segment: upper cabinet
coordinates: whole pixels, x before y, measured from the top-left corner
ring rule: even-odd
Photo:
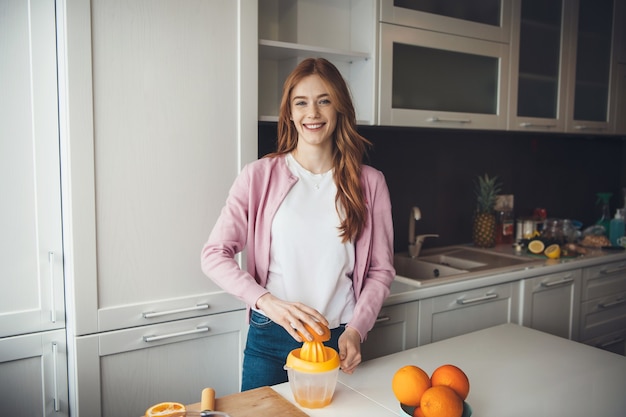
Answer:
[[[381,0],[381,21],[404,26],[417,27],[428,30],[453,34],[487,40],[508,43],[510,38],[510,27],[511,21],[510,6],[510,0],[483,0],[479,2],[470,2],[462,0]]]
[[[512,12],[511,73],[508,130],[551,131],[577,133],[610,134],[615,133],[618,97],[617,51],[615,43],[620,13],[617,2],[610,0],[582,0],[570,1],[514,0]]]
[[[565,0],[522,0],[513,2],[510,92],[508,129],[513,130],[530,130],[563,131],[565,127],[567,90],[566,86],[568,54],[567,34],[571,25],[571,9]]]
[[[615,61],[613,57],[614,48],[613,41],[613,30],[615,26],[614,0],[581,0],[570,4],[577,6],[574,11],[576,15],[572,32],[575,36],[570,37],[570,47],[572,51],[569,57],[569,66],[572,71],[572,75],[569,79],[567,89],[570,94],[567,107],[567,118],[566,131],[571,132],[613,133],[614,125],[611,115],[611,107],[615,105],[615,98],[611,91],[615,86]]]
[[[380,65],[379,84],[379,124],[386,125],[461,128],[468,129],[506,129],[507,115],[508,78],[510,23],[510,1],[495,1],[480,13],[475,11],[480,9],[467,8],[463,2],[413,2],[382,0],[381,5],[381,14],[379,52]]]
[[[327,59],[337,67],[348,84],[353,97],[358,124],[375,124],[375,86],[376,0],[343,1],[327,0],[259,0],[259,121],[277,121],[283,83],[287,75],[303,60],[310,57],[322,57]]]

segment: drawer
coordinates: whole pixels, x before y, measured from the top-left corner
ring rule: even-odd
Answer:
[[[580,339],[584,340],[601,336],[612,332],[626,329],[626,292],[622,292],[614,295],[599,298],[583,302],[581,308],[581,318]]]
[[[480,288],[446,295],[437,297],[433,299],[433,311],[434,313],[470,307],[476,305],[510,299],[513,295],[513,283],[507,283],[493,286]]]
[[[583,343],[611,352],[626,356],[626,329],[618,331],[595,338],[583,341]]]
[[[583,270],[583,281],[582,300],[584,301],[606,296],[626,291],[626,261],[621,261],[585,268]]]

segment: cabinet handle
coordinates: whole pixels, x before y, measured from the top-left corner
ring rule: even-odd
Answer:
[[[53,405],[55,413],[60,411],[58,389],[58,378],[57,380],[58,368],[57,358],[58,352],[58,347],[56,342],[52,342],[53,367]]]
[[[464,305],[481,302],[482,301],[493,299],[498,297],[498,293],[490,293],[483,296],[469,299],[457,299],[457,304]]]
[[[570,283],[574,281],[573,277],[572,279],[569,275],[564,278],[560,280],[557,281],[541,282],[540,286],[548,288],[556,286],[563,285]]]
[[[152,335],[143,337],[144,342],[152,342],[175,337],[203,333],[209,331],[209,326],[203,327],[197,327],[196,329],[161,335]]]
[[[49,270],[49,277],[51,288],[50,292],[51,310],[51,315],[50,319],[52,323],[56,323],[56,315],[55,292],[55,288],[54,284],[55,280],[54,273],[54,266],[55,256],[54,252],[50,251],[48,252]]]
[[[178,309],[164,311],[158,312],[144,312],[143,317],[147,319],[152,318],[158,317],[171,314],[183,313],[184,312],[204,310],[209,308],[209,304],[199,304],[195,306]]]
[[[626,340],[622,337],[619,337],[615,339],[614,340],[602,343],[596,346],[600,348],[606,348],[614,345],[623,343]]]
[[[626,303],[626,299],[622,298],[618,298],[618,299],[612,302],[606,303],[601,303],[597,306],[603,309],[612,308],[623,304]]]
[[[622,266],[620,267],[610,269],[602,270],[601,269],[600,273],[606,275],[612,274],[614,273],[626,271],[626,267]]]
[[[428,122],[439,123],[437,122],[446,123],[454,123],[467,124],[471,123],[471,119],[466,119],[448,118],[432,117],[427,119]]]
[[[376,324],[388,321],[391,319],[389,316],[380,316],[382,317],[378,317],[375,321],[375,325]]]
[[[548,128],[553,128],[557,126],[554,124],[542,124],[526,122],[522,122],[524,123],[520,123],[520,127],[531,128],[529,127]]]
[[[583,125],[576,125],[575,124],[574,129],[579,130],[586,130],[603,131],[607,129],[603,127],[598,127]]]

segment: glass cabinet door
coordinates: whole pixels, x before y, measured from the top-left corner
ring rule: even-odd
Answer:
[[[381,124],[412,126],[463,128],[502,129],[506,127],[506,108],[508,85],[504,80],[508,73],[508,45],[500,43],[381,23],[379,105],[379,119]]]
[[[518,92],[518,115],[527,117],[556,118],[558,102],[557,97],[559,88],[562,15],[561,1],[537,0],[523,0],[520,38]]]
[[[505,43],[510,42],[511,8],[511,0],[482,0],[478,1],[458,0],[380,0],[380,20],[383,22],[446,33]]]
[[[511,65],[512,71],[511,82],[510,129],[535,130],[564,130],[566,88],[564,87],[566,70],[565,58],[567,52],[564,46],[564,34],[568,26],[566,21],[568,16],[562,0],[522,0],[516,3],[514,11]]]
[[[580,0],[578,19],[574,114],[574,120],[582,120],[602,122],[607,121],[611,57],[612,33],[613,0]]]
[[[477,2],[469,2],[465,0],[393,0],[394,6],[419,11],[480,23],[496,26],[500,26],[501,20],[501,8],[500,6],[501,0],[485,0]]]

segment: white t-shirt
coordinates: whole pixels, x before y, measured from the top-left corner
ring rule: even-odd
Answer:
[[[351,319],[355,303],[351,277],[355,264],[354,246],[352,242],[343,243],[339,235],[340,218],[335,205],[336,186],[334,182],[332,170],[322,174],[314,174],[302,167],[289,153],[286,158],[289,168],[300,179],[292,188],[280,206],[272,223],[269,273],[266,288],[276,297],[293,302],[298,301],[316,309],[328,319],[330,328],[335,328]]]

